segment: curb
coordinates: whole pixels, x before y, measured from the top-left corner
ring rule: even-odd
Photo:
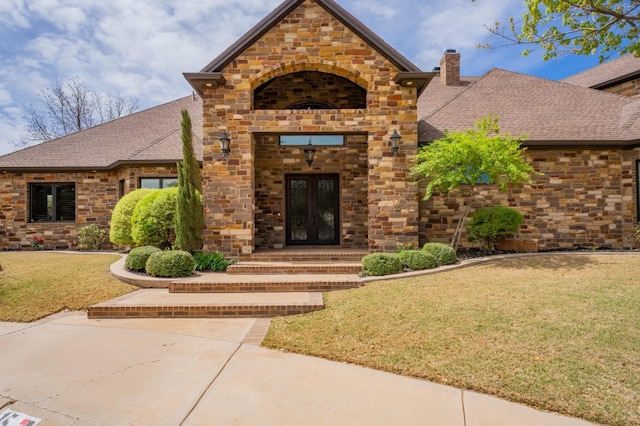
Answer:
[[[601,252],[595,251],[593,252],[550,252],[528,253],[519,253],[499,255],[475,258],[461,261],[455,264],[442,266],[432,269],[420,271],[414,271],[384,276],[360,277],[364,285],[375,282],[393,280],[440,273],[501,260],[543,256],[564,256],[577,255],[582,256],[605,255],[640,255],[640,251],[609,251]]]

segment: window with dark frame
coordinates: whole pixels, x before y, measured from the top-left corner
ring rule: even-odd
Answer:
[[[76,215],[76,202],[75,183],[31,183],[29,186],[30,200],[30,222],[52,222],[75,221]]]
[[[178,185],[178,179],[173,177],[165,177],[163,178],[140,178],[140,184],[139,188],[156,189],[160,189],[170,187],[174,187]]]
[[[118,197],[121,198],[125,195],[125,181],[126,180],[123,179],[119,180],[118,189]]]

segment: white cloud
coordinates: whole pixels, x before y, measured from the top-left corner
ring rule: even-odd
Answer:
[[[24,0],[3,0],[0,4],[0,23],[8,27],[26,28],[30,27],[28,16],[28,12]]]
[[[396,17],[399,9],[398,4],[392,3],[391,4],[375,0],[355,0],[351,2],[352,12],[359,14],[372,14],[386,19],[390,19]]]
[[[0,0],[0,35],[5,41],[6,49],[0,50],[0,122],[0,155],[10,149],[6,141],[20,134],[24,125],[16,112],[35,101],[38,93],[56,81],[63,82],[77,75],[87,86],[108,94],[139,97],[141,109],[191,94],[192,89],[183,78],[182,72],[197,72],[280,4],[283,0],[108,0]],[[488,39],[489,34],[484,25],[521,15],[522,2],[510,0],[481,0],[474,2],[467,0],[395,0],[389,3],[378,0],[337,0],[339,4],[352,13],[406,57],[426,71],[437,65],[444,49],[454,48],[461,52],[463,73],[476,75],[496,66],[525,72],[545,65],[537,57],[521,58],[519,48],[490,51],[476,49],[475,45]]]

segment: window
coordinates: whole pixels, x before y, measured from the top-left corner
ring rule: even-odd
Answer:
[[[32,222],[46,222],[69,221],[74,221],[76,204],[75,183],[48,183],[46,184],[30,184],[30,218]]]
[[[125,194],[125,180],[123,179],[121,180],[119,180],[118,189],[118,194],[119,198],[122,198]]]
[[[316,146],[344,146],[344,135],[323,135],[319,134],[313,135],[307,135],[298,134],[294,135],[280,135],[280,146],[300,146],[307,145],[311,141],[312,144]]]
[[[170,187],[174,187],[178,185],[178,178],[140,178],[140,188],[156,189],[160,189]]]

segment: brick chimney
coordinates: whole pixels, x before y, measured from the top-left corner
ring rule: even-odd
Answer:
[[[449,86],[456,86],[460,85],[460,54],[454,49],[447,49],[444,53],[440,61],[440,77],[443,84]]]

